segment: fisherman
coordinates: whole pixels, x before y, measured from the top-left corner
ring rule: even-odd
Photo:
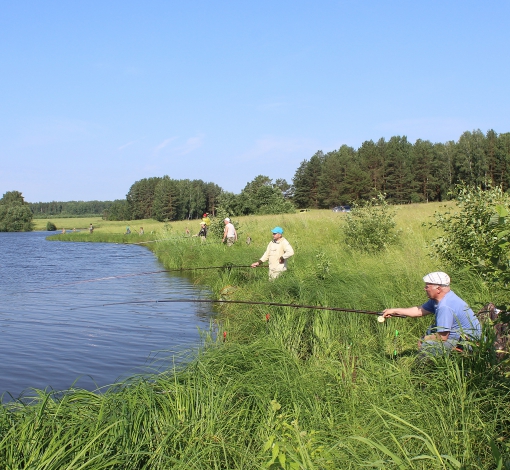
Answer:
[[[206,227],[207,231],[208,230],[211,224],[211,220],[210,220],[208,212],[203,214],[202,222],[205,223]]]
[[[423,277],[425,284],[425,291],[429,300],[420,306],[401,308],[390,308],[383,311],[383,317],[387,318],[395,315],[409,317],[419,317],[434,314],[435,318],[434,324],[427,330],[427,334],[418,342],[418,349],[427,354],[438,355],[457,347],[462,347],[462,341],[479,338],[481,333],[481,326],[474,313],[465,302],[450,289],[450,277],[445,272],[432,272]]]
[[[283,236],[283,229],[278,226],[271,230],[273,238],[260,260],[250,265],[253,268],[258,267],[266,261],[269,261],[269,279],[276,279],[282,272],[287,270],[287,259],[294,255],[294,252],[290,244]]]
[[[89,233],[92,234],[94,229],[93,224],[92,226],[92,222],[89,226]]]
[[[201,222],[200,226],[201,226],[200,230],[197,235],[193,235],[193,237],[201,237],[201,240],[204,242],[207,236],[207,227],[205,223],[203,222]]]
[[[222,243],[226,240],[227,242],[227,246],[232,246],[237,240],[237,232],[233,224],[231,223],[230,218],[228,218],[228,217],[224,219],[225,227],[223,236]]]

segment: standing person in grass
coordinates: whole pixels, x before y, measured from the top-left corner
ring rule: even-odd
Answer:
[[[269,261],[269,279],[276,279],[282,272],[287,270],[287,259],[294,255],[293,249],[288,241],[283,236],[283,229],[280,227],[276,227],[271,230],[273,238],[260,260],[251,265],[252,268],[258,267],[266,261]]]
[[[207,231],[208,230],[211,224],[211,220],[210,220],[208,212],[203,214],[202,222],[205,223],[206,227]]]
[[[229,219],[228,217],[224,219],[225,227],[223,236],[222,243],[226,240],[227,242],[227,246],[232,246],[237,240],[237,233],[235,228],[233,224],[231,223],[230,218]]]
[[[193,237],[201,237],[202,242],[203,241],[206,239],[207,235],[207,227],[205,223],[203,221],[200,225],[200,230],[197,235],[193,235]]]
[[[383,311],[384,319],[396,315],[411,317],[420,317],[435,314],[435,323],[427,330],[427,334],[418,342],[418,348],[423,352],[433,355],[437,355],[461,345],[463,339],[475,339],[480,337],[481,326],[474,313],[465,302],[450,289],[450,278],[445,272],[432,272],[422,278],[425,283],[425,291],[429,300],[419,307],[417,306],[405,308],[390,308]]]

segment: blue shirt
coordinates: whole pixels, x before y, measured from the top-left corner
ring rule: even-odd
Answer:
[[[474,313],[465,302],[452,291],[450,291],[438,302],[430,298],[421,308],[427,311],[435,314],[435,323],[433,326],[433,331],[440,332],[450,332],[449,339],[459,340],[461,335],[464,336],[479,337],[481,333],[481,327],[479,322]]]

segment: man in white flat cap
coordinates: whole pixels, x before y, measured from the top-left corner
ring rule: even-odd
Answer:
[[[396,315],[410,317],[420,317],[435,314],[435,323],[428,329],[427,333],[418,344],[419,350],[435,355],[455,347],[464,339],[474,339],[479,337],[481,332],[481,326],[476,316],[466,303],[450,289],[450,277],[445,272],[432,272],[423,277],[426,293],[429,300],[419,307],[417,306],[405,308],[390,308],[383,311],[384,319]]]
[[[234,226],[231,222],[230,218],[226,217],[224,220],[225,227],[222,242],[223,243],[227,240],[227,246],[232,246],[237,240],[237,232]]]

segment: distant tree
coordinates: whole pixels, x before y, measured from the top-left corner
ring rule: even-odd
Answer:
[[[104,218],[107,220],[117,221],[126,220],[131,220],[131,218],[127,201],[125,199],[121,200],[115,200],[111,205],[108,210],[104,211]]]
[[[130,215],[133,220],[140,219],[145,219],[152,218],[152,208],[154,200],[155,189],[161,178],[157,177],[153,177],[151,178],[145,178],[134,183],[131,187],[126,197]]]
[[[322,171],[319,180],[319,184],[318,193],[321,207],[332,207],[338,205],[347,204],[368,195],[370,191],[370,179],[368,173],[361,168],[357,152],[351,147],[344,145],[337,151],[331,152],[325,155]]]
[[[407,141],[407,137],[394,136],[387,142],[386,149],[385,174],[385,184],[387,200],[392,203],[400,204],[411,202],[411,195],[414,191],[413,176],[411,171],[412,167],[412,158],[413,146]]]
[[[272,181],[268,176],[262,175],[257,175],[252,181],[247,183],[241,192],[238,204],[239,215],[255,214],[260,206],[267,205],[274,194],[272,186]]]
[[[289,213],[295,210],[294,206],[290,201],[286,200],[280,187],[285,187],[284,180],[279,180],[280,188],[277,184],[273,184],[272,179],[263,175],[259,175],[246,185],[239,196],[237,206],[239,215],[258,214],[266,214]]]
[[[497,142],[497,151],[496,155],[497,163],[497,168],[494,175],[495,179],[495,183],[500,185],[506,192],[510,187],[510,133],[502,133],[504,134],[499,134]]]
[[[323,170],[319,178],[318,191],[318,196],[322,206],[330,207],[348,202],[341,200],[343,196],[346,172],[348,167],[352,163],[349,157],[345,158],[345,155],[340,151],[334,151],[326,154],[324,159]]]
[[[286,199],[288,199],[292,197],[292,186],[284,179],[276,179],[274,186],[278,188],[282,193],[283,197]]]
[[[205,183],[206,207],[204,211],[210,213],[213,217],[216,212],[216,207],[218,199],[222,191],[221,187],[214,183]]]
[[[24,205],[25,203],[24,199],[21,192],[17,191],[8,191],[10,192],[6,192],[0,200],[0,204],[7,205],[7,206],[14,205]]]
[[[479,129],[472,132],[467,131],[463,133],[455,147],[456,149],[454,162],[457,178],[456,183],[463,183],[473,186],[485,186],[488,182],[489,169],[485,149],[485,136]]]
[[[425,141],[418,139],[415,143],[413,148],[414,160],[412,171],[414,177],[416,201],[412,202],[426,202],[439,200],[440,194],[440,189],[439,178],[443,170],[442,165],[439,159],[437,150],[433,144],[429,141]]]
[[[153,206],[153,218],[159,221],[166,221],[174,219],[175,215],[175,208],[177,204],[177,198],[178,190],[176,181],[172,180],[167,176],[165,176],[158,182],[155,191]]]
[[[296,172],[293,179],[294,192],[293,201],[298,208],[305,208],[309,207],[318,208],[320,204],[319,195],[319,184],[324,162],[324,155],[322,151],[319,151],[311,157],[309,161],[304,160]]]
[[[33,214],[29,207],[25,202],[21,192],[17,191],[11,191],[4,194],[0,201],[0,232],[14,232],[31,231],[33,228],[32,222]]]
[[[384,139],[380,139],[376,145],[372,140],[368,141],[365,141],[358,150],[358,155],[361,168],[364,171],[368,174],[370,180],[371,196],[374,196],[384,190],[385,180],[384,182],[385,172],[385,157],[384,153],[385,143]]]
[[[220,208],[224,215],[225,214],[237,215],[241,213],[241,203],[240,205],[241,196],[228,191],[224,191],[218,196],[217,203],[217,209],[215,215],[219,218]]]

